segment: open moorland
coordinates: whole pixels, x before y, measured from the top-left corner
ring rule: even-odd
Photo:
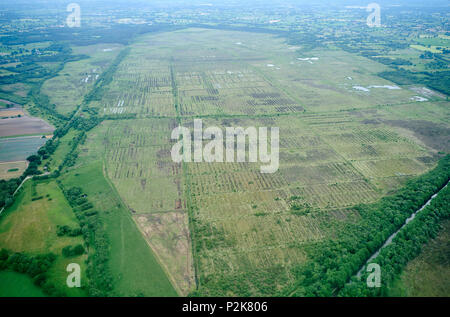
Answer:
[[[311,262],[307,249],[343,233],[346,224],[358,224],[361,216],[352,207],[361,203],[372,203],[403,185],[409,179],[433,168],[441,155],[449,150],[448,102],[439,97],[425,102],[415,97],[421,90],[395,84],[377,76],[385,65],[340,50],[312,51],[304,56],[275,36],[241,32],[190,29],[159,35],[143,36],[136,42],[118,68],[102,99],[88,104],[101,114],[116,119],[106,121],[89,133],[80,153],[83,163],[93,156],[102,159],[104,174],[114,187],[175,287],[183,295],[195,290],[194,274],[197,281],[197,292],[204,295],[265,295],[282,294],[296,283],[293,271]],[[261,174],[257,163],[173,163],[170,154],[171,147],[170,132],[179,124],[191,128],[193,117],[203,117],[205,126],[231,127],[280,127],[280,170],[273,174]],[[430,132],[429,127],[436,129],[437,133]]]
[[[121,45],[113,44],[99,44],[101,45],[83,46],[82,47],[76,46],[72,47],[73,53],[84,57],[83,59],[65,64],[64,69],[56,76],[43,84],[41,92],[49,97],[49,102],[54,105],[57,112],[63,115],[69,115],[76,110],[78,106],[82,103],[84,96],[89,92],[93,85],[99,78],[102,72],[105,70],[121,49]]]
[[[20,0],[0,4],[0,296],[79,296],[102,297],[131,296],[307,296],[448,296],[448,252],[450,205],[450,105],[450,36],[448,29],[449,5],[443,0],[399,0],[396,6],[380,0],[381,24],[377,19],[377,3],[372,16],[364,7],[348,5],[348,1],[210,1],[108,1],[80,0],[81,26],[72,27],[64,1]],[[180,125],[192,132],[200,118],[204,128],[213,127],[223,131],[229,128],[279,128],[279,163],[274,173],[262,173],[263,162],[247,162],[253,155],[246,153],[244,162],[175,161],[172,156],[176,141],[170,137]],[[382,266],[382,287],[370,288],[365,268],[372,262]],[[81,265],[81,288],[70,288],[67,282],[69,262]],[[191,151],[211,144],[206,140],[193,143]],[[271,153],[277,145],[269,143],[267,150]],[[70,18],[79,19],[76,8]],[[229,145],[225,138],[215,144]]]

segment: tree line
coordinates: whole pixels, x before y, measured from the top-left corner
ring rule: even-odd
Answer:
[[[89,281],[88,290],[89,296],[106,296],[113,290],[113,283],[111,275],[109,271],[108,263],[109,259],[109,243],[103,223],[97,211],[93,209],[93,205],[88,199],[86,194],[78,187],[65,188],[61,181],[57,179],[57,182],[74,211],[80,225],[82,235],[86,246],[88,250],[87,270],[87,274]],[[81,251],[82,247],[76,246],[63,250],[63,256],[69,256]]]
[[[3,248],[0,252],[0,270],[10,270],[30,276],[32,279],[34,284],[42,289],[45,294],[52,296],[56,296],[58,297],[66,295],[56,288],[54,284],[48,279],[48,271],[56,259],[56,254],[51,253],[33,256],[22,253],[12,253]]]
[[[353,277],[350,283],[346,284],[344,288],[339,293],[340,296],[368,296],[372,297],[377,296],[388,296],[389,288],[392,284],[399,276],[408,263],[420,254],[424,245],[432,239],[436,237],[440,230],[442,221],[450,218],[450,187],[447,186],[437,197],[432,200],[430,204],[424,209],[406,226],[401,230],[390,245],[381,250],[380,254],[370,262],[380,265],[381,271],[381,287],[369,288],[366,283],[370,272],[364,272],[360,279]]]

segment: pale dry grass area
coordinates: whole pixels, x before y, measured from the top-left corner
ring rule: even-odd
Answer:
[[[150,214],[134,216],[134,218],[146,240],[154,251],[175,287],[181,295],[186,296],[189,292],[195,288],[194,272],[190,236],[188,224],[188,216],[186,212],[165,212],[167,213]]]
[[[12,117],[23,116],[25,115],[24,111],[20,108],[9,108],[5,109],[0,109],[0,118]]]
[[[13,178],[17,178],[21,176],[28,166],[28,163],[25,161],[19,161],[17,162],[10,162],[0,163],[0,180],[8,180]]]

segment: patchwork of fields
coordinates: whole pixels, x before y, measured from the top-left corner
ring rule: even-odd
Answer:
[[[0,179],[2,179],[9,180],[7,179],[17,178],[21,176],[28,166],[28,162],[26,161],[19,161],[15,162],[6,162],[0,163]]]
[[[48,96],[51,104],[55,104],[55,110],[64,115],[68,115],[77,109],[77,106],[81,104],[84,96],[89,92],[93,85],[99,78],[101,73],[108,67],[110,63],[121,50],[121,45],[111,44],[101,44],[82,47],[73,46],[73,53],[89,57],[78,61],[67,63],[62,71],[55,77],[45,82],[42,88],[42,93]]]
[[[412,101],[418,92],[407,87],[400,87],[377,76],[386,66],[339,50],[313,51],[304,56],[292,49],[279,38],[262,34],[194,29],[144,36],[132,45],[129,54],[119,66],[102,99],[88,104],[102,115],[115,116],[117,120],[106,121],[89,133],[81,151],[81,165],[75,166],[74,172],[94,158],[102,161],[104,174],[111,182],[178,292],[185,295],[196,290],[204,295],[275,295],[295,283],[292,270],[308,261],[307,246],[334,237],[336,228],[331,228],[329,221],[358,222],[358,214],[351,209],[357,204],[374,202],[387,193],[401,186],[407,179],[424,173],[433,167],[442,152],[448,152],[448,102],[438,97],[427,102]],[[169,155],[174,142],[170,140],[171,131],[180,124],[191,128],[193,117],[203,117],[204,126],[231,127],[280,127],[280,170],[273,174],[261,174],[257,163],[174,163]],[[443,141],[437,142],[423,132],[424,123],[442,130]]]
[[[0,109],[0,180],[6,180],[20,177],[28,166],[28,162],[24,161],[31,155],[36,153],[42,145],[43,146],[55,129],[45,121],[39,118],[29,116],[20,105],[15,104],[14,107]]]

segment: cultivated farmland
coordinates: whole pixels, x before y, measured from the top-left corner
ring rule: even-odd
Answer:
[[[4,119],[0,119],[0,137],[7,137],[21,135],[47,135],[51,134],[55,130],[48,123],[43,120],[39,118],[24,116],[20,117],[13,117]]]
[[[44,145],[47,139],[37,136],[35,137],[26,137],[4,138],[0,139],[0,162],[9,162],[22,161],[31,155],[36,153],[41,146]]]

